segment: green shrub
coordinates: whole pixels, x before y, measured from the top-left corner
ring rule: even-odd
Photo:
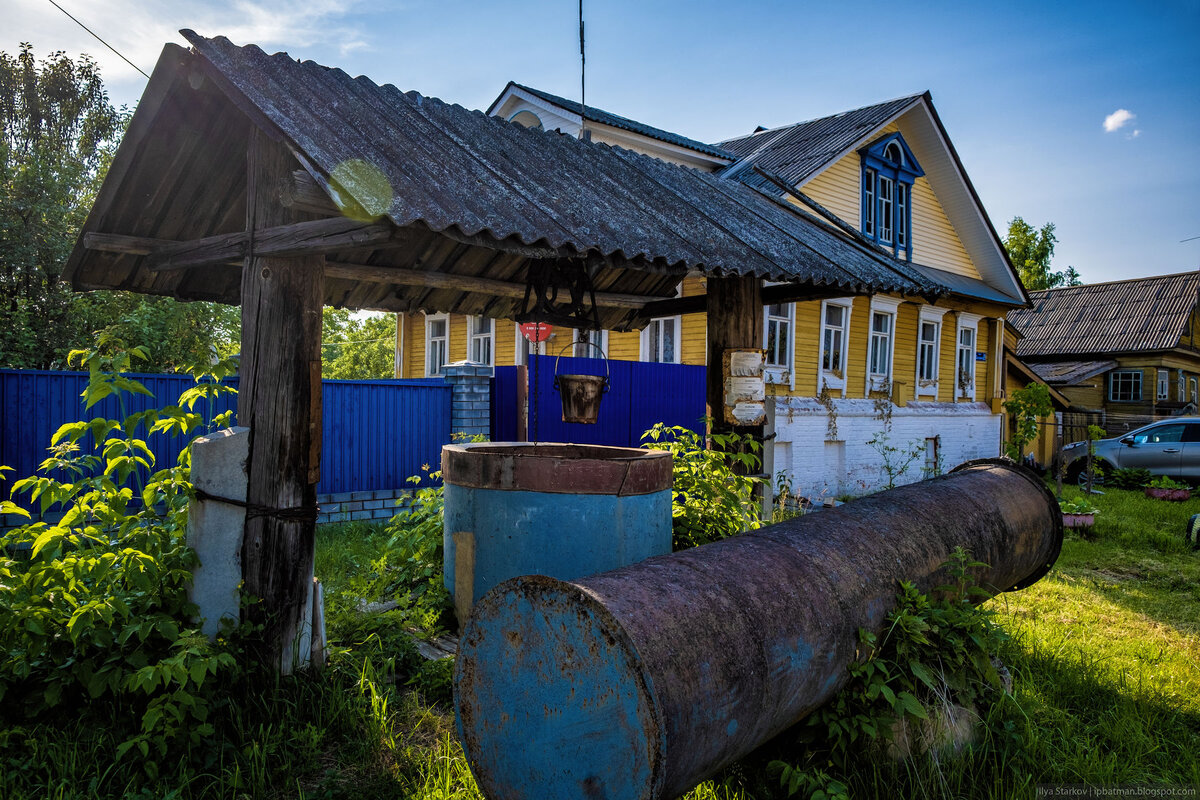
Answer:
[[[196,560],[185,539],[187,505],[192,493],[188,472],[190,448],[184,450],[177,465],[156,471],[151,450],[139,433],[194,435],[228,423],[228,416],[206,419],[194,411],[196,400],[232,390],[219,384],[231,365],[212,366],[171,408],[125,414],[125,396],[130,393],[151,394],[142,384],[122,375],[144,351],[102,335],[93,351],[73,351],[70,360],[87,367],[91,377],[83,396],[87,410],[109,395],[118,397],[120,419],[96,419],[64,425],[53,436],[50,456],[39,466],[39,474],[14,483],[13,493],[24,493],[45,512],[58,506],[64,513],[59,523],[33,522],[4,535],[0,574],[0,716],[43,720],[74,715],[91,701],[101,700],[116,714],[120,743],[116,755],[136,754],[150,775],[175,746],[198,744],[214,733],[208,720],[211,694],[235,667],[233,654],[213,647],[196,629],[187,590]],[[89,433],[96,444],[86,453],[81,444]]]
[[[1189,488],[1187,484],[1174,480],[1167,476],[1158,476],[1144,484],[1147,488],[1168,489],[1185,489]]]
[[[1107,479],[1106,483],[1113,488],[1126,489],[1139,489],[1146,485],[1152,478],[1150,470],[1142,468],[1119,468],[1111,472]]]
[[[734,433],[711,435],[712,449],[706,449],[702,438],[692,430],[681,426],[670,427],[660,422],[643,435],[643,447],[669,451],[673,458],[673,548],[679,550],[723,539],[762,526],[761,511],[755,497],[755,490],[764,484],[763,479],[750,476],[760,468],[759,451],[762,445],[752,437]]]

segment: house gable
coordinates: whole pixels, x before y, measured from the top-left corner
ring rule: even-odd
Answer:
[[[1009,302],[1024,305],[1028,298],[935,110],[930,95],[926,93],[721,143],[725,148],[780,175],[856,229],[862,230],[861,149],[887,134],[899,132],[926,174],[914,183],[912,200],[913,252],[912,263],[976,281]],[[984,296],[976,290],[971,296]]]
[[[708,172],[712,172],[730,163],[732,155],[718,148],[589,106],[587,110],[587,128],[593,140],[620,147],[676,164]],[[529,112],[537,116],[544,130],[555,131],[578,137],[582,122],[579,103],[518,84],[510,82],[488,109],[487,114],[510,120],[523,112]]]

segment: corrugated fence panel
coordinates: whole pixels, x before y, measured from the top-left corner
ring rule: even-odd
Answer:
[[[440,469],[440,448],[450,440],[451,388],[440,379],[376,381],[323,381],[323,432],[320,493],[406,488],[408,476],[428,474],[421,468],[427,464],[432,472]]]
[[[520,368],[512,365],[512,367],[495,367],[491,389],[491,440],[496,441],[515,441],[517,436],[519,408],[518,401],[518,387]]]
[[[452,390],[439,379],[379,381],[323,381],[323,445],[319,493],[406,488],[406,477],[419,474],[426,463],[436,471],[442,445],[449,441]],[[101,417],[115,419],[132,413],[175,404],[182,392],[196,384],[188,375],[131,375],[153,393],[154,397],[125,394],[123,412],[117,397],[108,397],[85,411],[81,395],[88,383],[87,373],[19,370],[0,370],[0,463],[14,468],[5,483],[34,474],[47,455],[51,437],[62,424]],[[147,438],[141,429],[138,437],[147,439],[159,468],[174,466],[187,440],[159,433]],[[200,400],[192,410],[208,419],[227,410],[236,410],[236,394],[221,395],[210,411],[207,400]],[[82,450],[91,452],[91,437],[81,441]],[[0,488],[0,496],[8,498],[8,488]],[[236,378],[228,382],[236,388]]]
[[[610,389],[601,400],[598,421],[595,425],[563,423],[561,417],[561,397],[554,388],[555,362],[554,357],[534,357],[539,360],[538,369],[530,368],[530,439],[631,447],[640,446],[642,434],[657,422],[683,426],[701,432],[705,406],[705,367],[609,360]],[[578,374],[601,375],[605,374],[605,363],[602,359],[562,358],[557,367],[557,374]]]

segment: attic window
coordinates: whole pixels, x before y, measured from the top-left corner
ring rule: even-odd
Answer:
[[[899,133],[893,133],[884,136],[860,151],[862,166],[862,231],[869,238],[891,251],[897,257],[911,260],[911,203],[913,182],[924,173]]]
[[[523,127],[538,130],[543,130],[543,124],[540,118],[533,112],[527,109],[523,109],[510,116],[509,121],[517,124]]]

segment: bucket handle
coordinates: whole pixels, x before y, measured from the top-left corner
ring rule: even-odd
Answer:
[[[606,370],[603,393],[607,393],[610,388],[610,381],[611,371],[608,358],[603,349],[597,344],[590,341],[584,342],[571,342],[565,345],[560,351],[556,358],[555,364],[553,385],[556,390],[560,391],[558,379],[558,366],[563,353],[568,349],[580,344],[585,344],[598,350],[605,362]]]

